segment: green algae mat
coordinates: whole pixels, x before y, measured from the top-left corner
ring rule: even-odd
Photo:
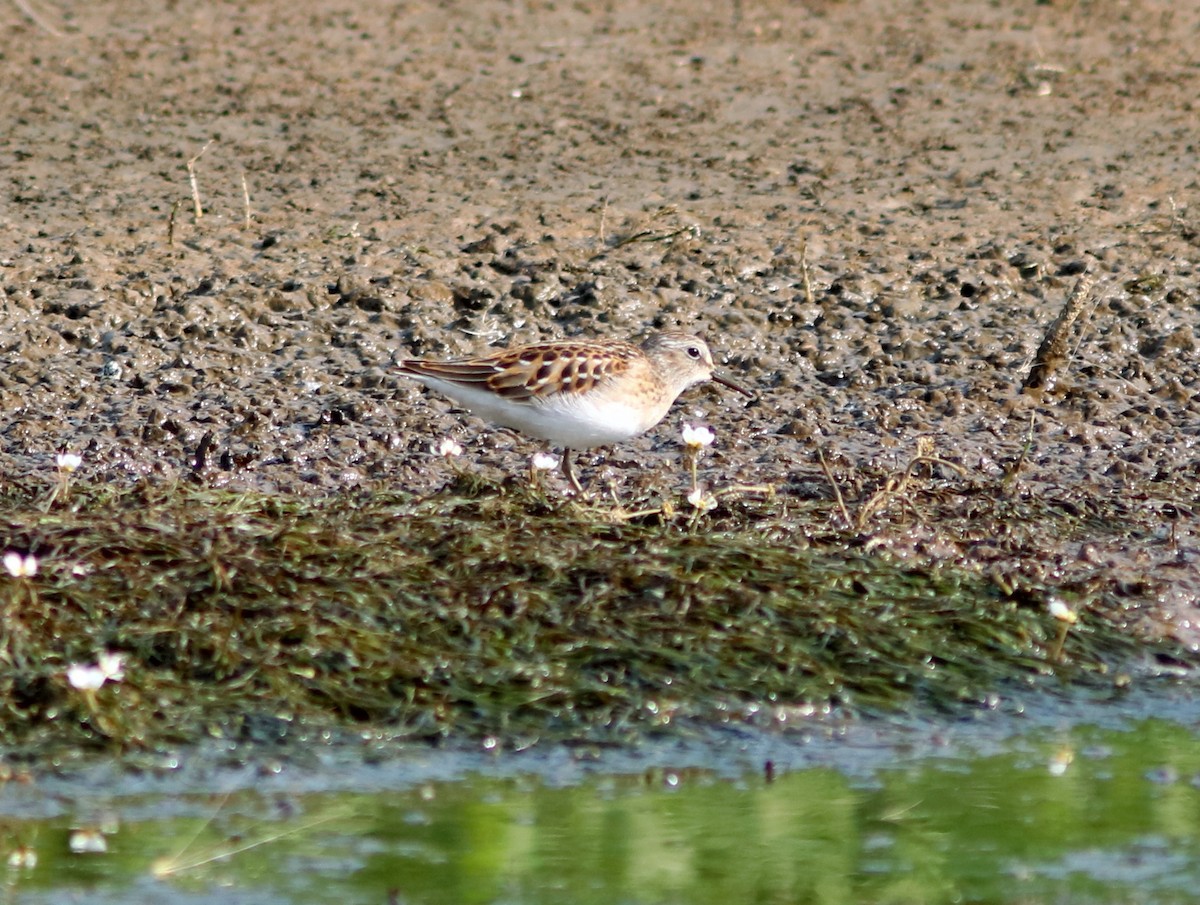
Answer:
[[[623,741],[702,723],[770,726],[825,712],[875,713],[913,707],[941,710],[982,705],[1007,684],[1124,686],[1148,650],[1163,659],[1183,656],[1172,645],[1136,637],[1129,602],[1116,588],[1029,577],[1028,571],[937,562],[878,549],[862,531],[835,530],[801,503],[764,494],[729,495],[700,508],[646,500],[637,507],[549,498],[534,484],[487,485],[461,475],[440,493],[421,499],[381,490],[314,499],[215,490],[192,483],[113,490],[81,484],[38,499],[9,493],[0,506],[0,542],[11,555],[0,578],[0,742],[11,755],[72,751],[153,752],[214,737],[235,742],[277,742],[297,732],[348,730],[398,738],[435,739],[458,735],[512,748],[553,740]],[[1082,530],[1089,516],[1032,508],[1022,522],[1059,535]]]

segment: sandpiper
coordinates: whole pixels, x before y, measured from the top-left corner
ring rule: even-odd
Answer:
[[[572,450],[616,443],[641,434],[660,422],[678,396],[691,385],[710,380],[750,397],[753,393],[716,372],[710,351],[704,340],[684,332],[655,333],[639,345],[617,341],[560,340],[515,347],[476,358],[450,361],[402,360],[397,366],[400,373],[446,395],[485,420],[564,447],[561,470],[573,489],[582,495],[583,489],[570,466]]]

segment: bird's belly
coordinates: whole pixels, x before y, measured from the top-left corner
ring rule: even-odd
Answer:
[[[571,448],[585,448],[621,442],[644,432],[661,420],[662,414],[648,413],[640,408],[617,400],[560,398],[549,403],[535,402],[511,413],[507,420],[497,419],[509,426],[529,435]]]
[[[603,394],[561,394],[547,398],[518,401],[503,398],[487,390],[426,378],[422,382],[452,398],[485,420],[516,430],[533,437],[571,448],[585,448],[619,442],[640,434],[657,424],[666,413],[668,405],[646,405],[643,399],[638,404]]]

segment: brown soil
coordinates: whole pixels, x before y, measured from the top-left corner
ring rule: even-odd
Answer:
[[[835,2],[420,2],[90,3],[32,0],[0,6],[7,41],[0,56],[0,338],[0,472],[8,482],[52,482],[56,449],[83,452],[82,480],[174,479],[200,469],[206,480],[271,491],[335,493],[364,483],[427,491],[445,482],[447,467],[430,450],[446,434],[467,446],[467,467],[495,476],[523,469],[534,444],[485,427],[387,370],[392,355],[453,355],[553,335],[630,335],[677,324],[706,334],[732,374],[760,390],[758,403],[694,392],[649,436],[580,457],[584,482],[677,484],[678,425],[698,410],[720,438],[704,464],[724,482],[775,483],[782,497],[834,499],[815,452],[819,445],[853,509],[922,450],[960,467],[935,467],[921,519],[898,504],[863,532],[895,552],[979,563],[1002,555],[1042,574],[1101,578],[1117,591],[1155,602],[1186,641],[1197,595],[1197,442],[1200,413],[1196,99],[1200,94],[1200,7],[1169,2]],[[1059,537],[1053,519],[1028,550],[1004,542],[1003,520],[973,518],[986,487],[1088,521],[1090,536]],[[1045,333],[1082,274],[1094,281],[1042,393],[1020,392]]]

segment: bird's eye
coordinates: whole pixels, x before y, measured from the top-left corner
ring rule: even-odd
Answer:
[[[689,358],[695,360],[699,360],[703,357],[700,347],[692,345],[687,347],[685,351]]]

